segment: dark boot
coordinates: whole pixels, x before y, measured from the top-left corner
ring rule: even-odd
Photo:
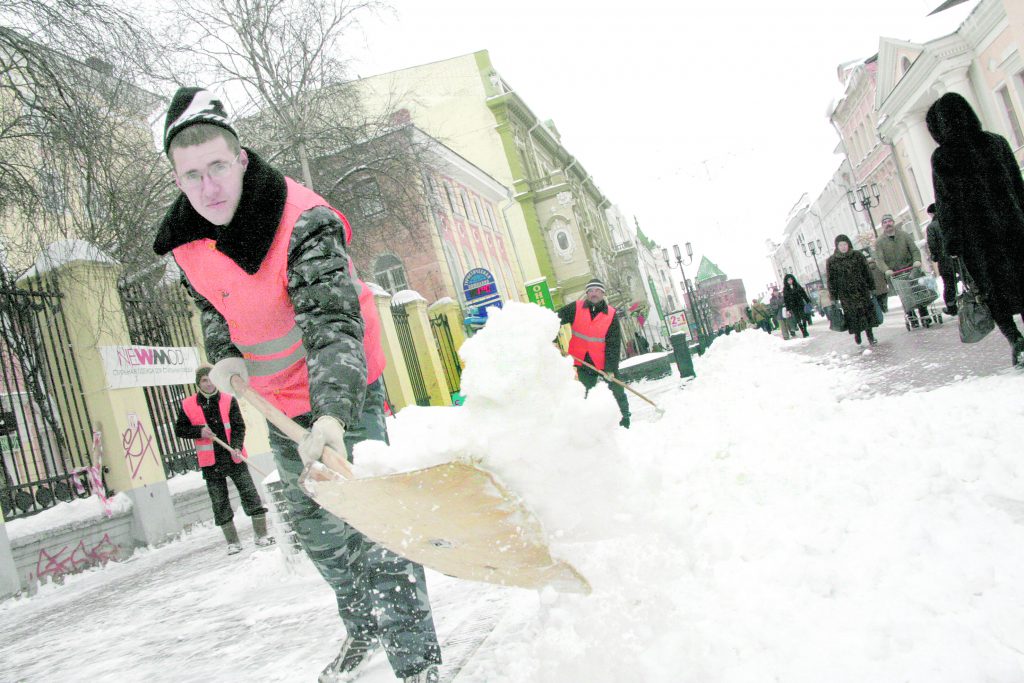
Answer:
[[[862,342],[862,337],[860,332],[856,332],[854,335],[854,339],[856,343],[856,344],[860,345]]]
[[[242,550],[237,531],[232,521],[227,522],[227,523],[220,525],[222,531],[227,542],[227,554],[230,555],[236,554]]]
[[[1024,366],[1024,337],[1018,337],[1012,344],[1012,365],[1017,366]]]
[[[357,637],[347,636],[341,646],[338,656],[321,673],[318,678],[318,683],[333,683],[351,680],[356,677],[357,670],[366,662],[375,650],[379,648],[379,641],[372,637]]]
[[[873,334],[873,330],[869,328],[866,332],[866,335],[870,345],[874,345],[878,343],[877,342]]]
[[[275,543],[274,537],[268,535],[266,515],[257,515],[252,517],[252,522],[255,538],[255,545],[263,547],[271,545]]]

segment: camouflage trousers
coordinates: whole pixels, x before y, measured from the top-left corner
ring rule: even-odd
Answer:
[[[335,593],[340,616],[349,635],[358,637],[379,638],[398,677],[412,676],[430,663],[440,663],[441,657],[422,567],[375,544],[351,527],[319,506],[301,490],[297,482],[303,468],[295,443],[270,426],[270,442],[281,478],[285,485],[284,494],[295,530],[307,554]],[[345,443],[350,457],[354,446],[365,439],[388,441],[383,411],[383,387],[379,379],[368,387],[360,423],[346,427]],[[305,414],[294,419],[305,428],[310,428],[311,414]]]

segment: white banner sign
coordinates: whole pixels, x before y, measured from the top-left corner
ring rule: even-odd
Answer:
[[[124,388],[184,384],[193,384],[195,380],[195,373],[199,365],[198,353],[196,347],[110,346],[103,346],[99,348],[106,374],[108,388]]]
[[[666,319],[670,330],[670,334],[684,333],[689,334],[689,328],[685,310],[681,310],[679,311],[671,312],[667,314]]]

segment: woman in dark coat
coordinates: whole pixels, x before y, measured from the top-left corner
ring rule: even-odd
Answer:
[[[783,293],[784,305],[794,322],[799,328],[805,338],[809,336],[807,330],[807,315],[804,311],[805,304],[810,304],[811,300],[804,289],[792,274],[787,274],[784,279],[783,286]]]
[[[978,117],[965,99],[957,93],[947,93],[931,105],[926,116],[928,130],[939,146],[931,156],[936,210],[935,216],[942,227],[944,247],[948,255],[960,257],[991,312],[994,321],[1011,345],[1013,364],[1024,364],[1024,338],[1013,320],[1013,315],[1024,313],[1024,181],[1010,146],[1003,137],[982,130]]]
[[[854,249],[851,240],[845,235],[838,235],[835,239],[835,252],[826,260],[826,268],[828,289],[833,302],[839,301],[845,316],[848,332],[853,335],[857,345],[862,343],[861,333],[865,332],[870,344],[876,343],[872,328],[877,326],[872,292],[874,285],[867,263],[866,257],[860,252]]]

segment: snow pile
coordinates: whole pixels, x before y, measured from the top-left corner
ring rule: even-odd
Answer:
[[[560,324],[552,311],[532,304],[511,302],[502,309],[491,309],[486,326],[459,349],[465,365],[461,384],[466,403],[460,408],[404,408],[389,426],[392,447],[366,441],[356,448],[357,471],[361,476],[418,468],[459,459],[479,461],[535,512],[550,535],[574,540],[604,536],[610,531],[605,512],[626,503],[629,473],[621,471],[619,412],[610,391],[602,385],[585,401],[583,386],[575,380],[572,361],[562,356],[554,341]]]
[[[88,525],[107,517],[103,503],[98,496],[92,495],[85,498],[77,498],[69,502],[62,502],[33,516],[6,521],[6,529],[10,540],[13,541],[42,533],[53,533],[55,529],[69,527],[76,528]],[[132,503],[130,498],[126,493],[120,492],[108,500],[113,517],[131,511]]]
[[[421,464],[476,454],[536,510],[550,531],[565,530],[551,549],[574,563],[595,588],[591,596],[521,593],[508,632],[476,673],[489,681],[885,681],[1024,680],[1024,524],[1024,470],[1019,455],[1024,414],[1017,375],[990,377],[927,392],[859,400],[861,378],[849,365],[819,364],[784,350],[783,340],[753,331],[719,338],[709,354],[695,359],[697,379],[679,390],[677,378],[641,385],[667,412],[660,422],[633,396],[634,429],[618,430],[616,409],[607,389],[585,402],[569,365],[550,344],[558,323],[538,307],[508,306],[464,347],[466,408],[404,410],[394,423],[392,457],[400,450]]]

